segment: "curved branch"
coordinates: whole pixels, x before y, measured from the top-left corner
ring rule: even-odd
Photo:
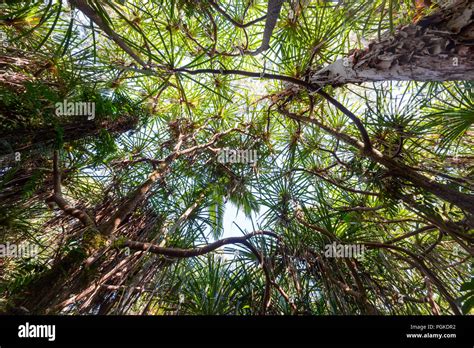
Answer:
[[[432,281],[449,304],[454,314],[458,315],[462,314],[455,300],[448,291],[440,279],[436,275],[433,271],[428,268],[421,258],[412,252],[404,248],[398,246],[383,244],[385,243],[379,243],[365,242],[367,243],[361,243],[369,248],[380,248],[398,251],[410,257],[406,258],[400,255],[397,255],[401,258],[418,269],[418,270]]]
[[[201,247],[187,249],[162,247],[153,244],[133,241],[125,241],[121,247],[127,247],[134,250],[151,252],[152,253],[169,257],[178,258],[189,258],[204,255],[213,251],[225,245],[234,244],[240,244],[246,246],[256,257],[263,269],[265,277],[265,288],[262,305],[262,314],[265,314],[270,305],[271,297],[271,287],[274,283],[271,278],[270,271],[263,256],[258,251],[248,240],[258,235],[269,236],[278,239],[280,238],[276,233],[268,231],[256,231],[241,237],[233,237],[225,238]]]
[[[177,248],[161,247],[157,245],[149,243],[133,241],[125,241],[121,247],[128,247],[131,249],[139,251],[147,251],[154,254],[177,258],[189,258],[204,255],[217,249],[225,245],[234,244],[241,244],[246,245],[245,242],[249,239],[258,235],[264,235],[279,239],[278,235],[273,232],[267,231],[256,231],[241,237],[231,237],[222,239],[206,245],[202,247],[190,248],[189,249]],[[262,261],[261,256],[258,256],[261,263]]]
[[[333,179],[325,176],[317,172],[302,168],[293,168],[292,171],[302,171],[316,176],[333,185],[342,189],[346,191],[355,193],[360,194],[374,196],[381,196],[381,194],[374,192],[361,190],[353,189],[339,183]]]
[[[370,152],[372,149],[372,145],[367,131],[362,123],[359,118],[355,115],[343,105],[327,93],[321,90],[317,90],[316,92],[333,105],[348,117],[351,119],[358,129],[362,137],[364,144],[364,151]]]
[[[81,223],[85,226],[95,227],[95,223],[93,219],[85,212],[81,210],[71,206],[64,198],[62,194],[61,185],[61,172],[59,166],[59,151],[55,149],[53,157],[53,193],[46,201],[48,204],[52,202],[56,203],[60,209],[64,211],[67,214],[81,221]]]
[[[387,244],[392,244],[404,239],[408,238],[421,233],[435,229],[439,228],[438,227],[434,225],[427,225],[429,226],[425,226],[416,230],[403,235],[395,238],[385,242],[383,243]]]
[[[353,207],[349,206],[341,207],[337,207],[334,209],[340,212],[364,211],[362,212],[371,211],[375,211],[380,210],[386,208],[386,206],[384,205],[382,206],[371,207],[363,206],[357,206]]]
[[[347,144],[355,147],[361,150],[361,156],[368,158],[375,162],[380,164],[390,170],[392,175],[407,180],[444,200],[453,204],[472,215],[474,214],[474,195],[467,194],[453,189],[448,185],[436,182],[425,176],[417,173],[408,166],[404,164],[386,156],[376,149],[372,149],[368,152],[366,145],[357,139],[345,133],[342,133],[322,123],[314,118],[293,113],[280,107],[278,110],[284,115],[297,121],[314,124],[333,136]],[[468,223],[474,227],[474,218],[468,216]]]
[[[265,288],[263,296],[262,307],[262,315],[266,314],[266,312],[271,303],[271,285],[273,285],[269,268],[264,258],[252,244],[247,241],[249,240],[244,240],[241,244],[246,246],[257,258],[259,262],[263,269],[265,277]]]
[[[233,69],[198,69],[192,70],[185,68],[176,68],[171,72],[184,73],[194,75],[202,74],[237,75],[258,78],[270,79],[284,81],[292,83],[313,91],[317,89],[316,85],[306,82],[297,78],[292,77],[284,75],[272,74],[267,73],[251,72],[243,70]],[[144,73],[150,73],[149,71],[145,70]]]

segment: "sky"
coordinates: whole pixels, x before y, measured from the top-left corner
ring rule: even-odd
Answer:
[[[224,219],[223,224],[223,228],[224,230],[222,238],[237,236],[243,236],[242,231],[248,232],[252,232],[258,228],[259,216],[262,216],[265,211],[262,206],[260,213],[252,213],[252,218],[250,219],[245,216],[244,212],[236,207],[233,203],[227,202],[225,205]],[[252,220],[253,219],[253,226],[252,224]]]

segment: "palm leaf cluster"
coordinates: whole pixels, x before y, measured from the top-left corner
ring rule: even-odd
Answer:
[[[431,8],[421,8],[410,1],[294,0],[283,2],[275,27],[268,33],[267,1],[165,0],[8,1],[0,6],[0,29],[7,41],[0,52],[0,216],[0,243],[24,243],[40,247],[36,258],[0,258],[0,311],[13,312],[88,314],[210,314],[233,315],[266,314],[456,314],[472,311],[473,171],[473,124],[474,107],[472,81],[389,81],[339,85],[312,86],[310,77],[331,63],[367,49],[370,42],[439,11],[446,3],[434,1]],[[63,118],[54,113],[56,103],[65,100],[95,102],[96,119]],[[217,153],[224,148],[255,150],[258,156],[256,163],[220,163]],[[324,253],[332,243],[365,247],[363,257],[331,258]],[[224,229],[225,212],[233,206],[247,218],[236,222],[231,230]],[[268,50],[260,48],[267,35],[272,35]],[[10,159],[16,151],[22,155],[18,161]]]

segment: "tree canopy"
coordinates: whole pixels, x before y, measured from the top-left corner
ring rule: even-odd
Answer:
[[[41,1],[7,1],[0,5],[0,243],[36,247],[33,257],[0,257],[0,313],[126,314],[469,314],[474,304],[472,269],[474,214],[474,88],[474,4],[467,0],[431,1],[393,0],[123,0],[49,0]],[[225,229],[225,212],[233,208],[246,216]]]

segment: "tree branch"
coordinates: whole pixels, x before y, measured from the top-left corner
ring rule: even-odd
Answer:
[[[130,56],[143,67],[146,67],[147,65],[124,41],[115,31],[110,28],[108,24],[103,21],[103,20],[96,12],[87,2],[87,0],[69,0],[70,4],[77,8],[86,16],[91,20],[101,29],[121,48]]]
[[[187,249],[177,248],[161,247],[157,245],[149,243],[133,241],[125,241],[122,247],[128,247],[131,249],[141,251],[147,251],[159,255],[176,258],[189,258],[203,255],[213,251],[225,245],[232,244],[244,244],[249,239],[259,235],[269,236],[275,238],[279,238],[277,234],[269,231],[256,231],[241,237],[233,237],[225,238],[201,247]],[[258,256],[261,263],[261,256]]]
[[[55,149],[53,156],[53,194],[45,201],[48,203],[53,202],[57,204],[59,208],[69,215],[81,221],[84,226],[95,227],[95,223],[93,219],[85,212],[81,210],[71,206],[64,198],[62,194],[61,185],[61,171],[59,167],[59,151]]]
[[[279,17],[280,13],[284,0],[268,0],[267,9],[267,14],[263,36],[261,46],[255,51],[249,53],[252,55],[257,55],[267,50],[270,46],[270,40]]]
[[[376,192],[375,192],[353,189],[343,185],[335,181],[334,179],[326,177],[323,175],[314,171],[309,170],[304,168],[293,168],[292,171],[302,171],[316,176],[333,185],[342,189],[346,191],[355,193],[360,194],[374,196],[380,196],[380,194]]]
[[[379,248],[395,250],[404,254],[408,255],[410,259],[408,259],[402,256],[400,257],[410,264],[416,267],[418,270],[432,281],[449,304],[454,314],[458,315],[462,314],[456,302],[444,285],[438,278],[425,264],[421,258],[412,252],[404,248],[392,245],[388,245],[383,243],[361,243],[369,248]]]

